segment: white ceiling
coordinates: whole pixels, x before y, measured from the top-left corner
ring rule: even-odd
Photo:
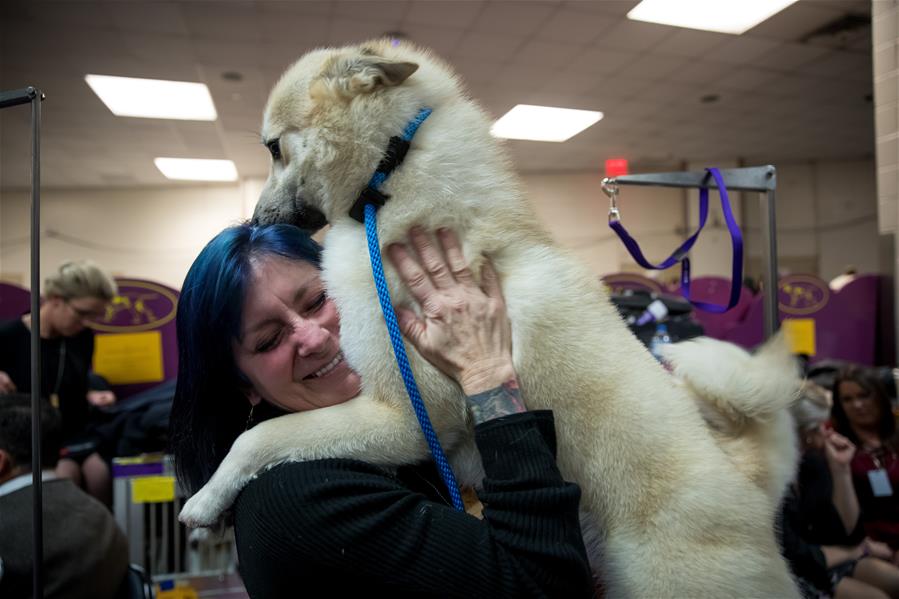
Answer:
[[[232,159],[242,177],[266,176],[268,155],[256,135],[268,91],[283,69],[311,47],[356,42],[391,31],[400,31],[419,44],[430,46],[456,66],[477,98],[497,117],[519,102],[604,111],[604,120],[565,143],[508,142],[521,171],[599,170],[606,157],[625,157],[639,165],[671,165],[686,161],[741,158],[748,164],[823,158],[857,158],[874,154],[870,11],[869,0],[801,0],[740,37],[630,21],[624,17],[638,0],[548,1],[276,1],[108,2],[5,0],[0,5],[0,90],[34,85],[43,91],[42,178],[46,187],[120,187],[171,184],[156,169],[151,159],[162,156]],[[188,122],[114,117],[82,80],[89,73],[205,82],[210,88],[220,117],[216,122]],[[29,109],[19,107],[0,110],[0,186],[9,188],[29,185]],[[849,14],[867,17],[868,23],[837,35],[807,35]],[[223,79],[224,72],[240,72],[240,82]],[[699,99],[714,93],[721,99],[706,105]]]

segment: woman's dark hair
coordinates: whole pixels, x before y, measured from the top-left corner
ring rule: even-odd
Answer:
[[[188,494],[193,494],[207,482],[230,448],[234,440],[246,427],[250,407],[246,393],[252,385],[238,369],[232,351],[232,341],[238,339],[246,290],[252,273],[252,260],[261,256],[274,255],[320,265],[321,247],[303,231],[291,225],[257,226],[242,224],[225,229],[207,244],[193,263],[185,279],[178,304],[176,325],[178,342],[179,371],[171,414],[170,442],[179,481]],[[264,401],[254,411],[255,420],[258,412],[277,412]]]
[[[879,408],[880,418],[878,435],[882,441],[896,447],[896,424],[889,398],[878,379],[871,370],[855,365],[850,365],[840,369],[833,383],[832,392],[833,403],[831,413],[835,430],[852,441],[855,445],[860,446],[860,440],[853,430],[843,407],[839,391],[842,382],[854,382],[871,395]]]

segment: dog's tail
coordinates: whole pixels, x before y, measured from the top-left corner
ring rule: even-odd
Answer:
[[[718,414],[728,420],[730,426],[740,427],[748,421],[766,421],[789,407],[797,399],[801,383],[798,366],[790,351],[781,332],[752,354],[734,344],[709,338],[701,338],[664,347],[664,356],[678,378],[685,383],[698,398],[714,407]],[[726,424],[717,420],[716,424]]]
[[[663,355],[677,377],[694,397],[703,416],[711,428],[719,445],[738,469],[763,488],[776,505],[793,476],[798,454],[795,427],[788,409],[798,397],[801,385],[800,371],[781,332],[752,354],[733,344],[708,338],[702,338],[665,347]]]

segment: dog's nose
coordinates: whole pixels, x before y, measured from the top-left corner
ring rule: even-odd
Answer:
[[[298,205],[293,221],[295,225],[310,233],[314,233],[321,229],[328,224],[327,218],[321,211],[314,207],[307,204]]]

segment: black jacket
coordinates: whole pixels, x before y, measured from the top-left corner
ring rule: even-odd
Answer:
[[[444,498],[446,494],[431,465],[401,468],[394,473],[356,460],[331,459],[285,464],[263,473],[243,490],[235,505],[235,525],[240,570],[251,598],[266,598],[357,594],[361,596],[508,597],[591,597],[593,584],[580,531],[578,511],[580,488],[563,480],[556,466],[554,425],[551,412],[526,412],[482,423],[475,431],[486,474],[479,497],[484,506],[484,520],[454,510]]]

